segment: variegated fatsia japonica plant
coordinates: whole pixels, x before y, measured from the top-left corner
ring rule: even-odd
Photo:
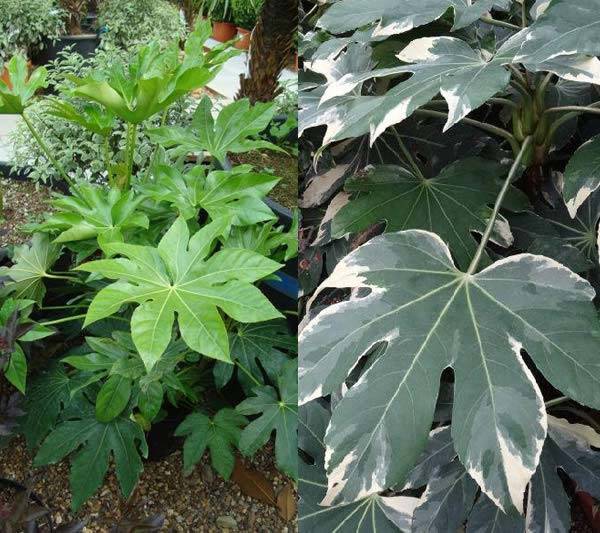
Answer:
[[[304,2],[300,109],[303,225],[301,229],[301,308],[304,315],[299,342],[301,530],[309,531],[448,531],[569,532],[572,500],[582,491],[600,499],[600,324],[598,316],[598,223],[600,213],[600,0],[340,0],[327,2]]]

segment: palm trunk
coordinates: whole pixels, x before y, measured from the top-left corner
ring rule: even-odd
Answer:
[[[298,28],[298,0],[266,0],[258,21],[252,33],[249,55],[249,74],[240,76],[240,89],[236,97],[237,99],[248,98],[252,104],[259,102],[267,102],[273,100],[280,92],[278,78],[290,58],[294,44],[294,38]]]

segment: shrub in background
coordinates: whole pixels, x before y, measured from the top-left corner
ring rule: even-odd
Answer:
[[[43,49],[46,40],[57,38],[64,30],[64,23],[65,13],[59,6],[56,0],[0,0],[0,64],[7,60],[19,51],[29,55]]]
[[[249,30],[252,30],[255,25],[264,2],[263,0],[231,0],[231,6],[234,23],[239,27]]]
[[[103,35],[103,45],[114,45],[127,50],[154,41],[161,45],[165,45],[177,38],[182,39],[186,33],[186,23],[176,5],[164,0],[105,0],[100,4],[99,21],[100,27],[105,27],[106,31]]]

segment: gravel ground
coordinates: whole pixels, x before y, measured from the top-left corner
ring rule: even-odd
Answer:
[[[29,237],[19,229],[21,225],[31,222],[40,221],[43,213],[49,211],[48,201],[50,197],[50,190],[42,185],[37,186],[31,182],[24,182],[0,177],[0,192],[3,197],[3,211],[0,211],[0,248],[12,244],[20,244],[26,241]]]
[[[281,204],[291,209],[298,206],[298,173],[297,158],[292,155],[265,150],[263,151],[256,151],[240,154],[231,154],[230,159],[236,164],[250,164],[254,166],[257,171],[263,170],[267,170],[274,175],[282,178],[276,187],[269,193],[269,197],[275,200]]]
[[[124,519],[145,518],[158,514],[166,516],[164,531],[208,533],[237,530],[247,532],[292,533],[298,530],[295,523],[286,521],[281,517],[277,508],[243,494],[235,483],[224,481],[212,471],[205,456],[202,462],[189,477],[183,477],[181,452],[177,451],[160,462],[147,462],[138,487],[127,503],[120,498],[116,477],[111,472],[97,495],[87,502],[77,516],[70,514],[69,466],[66,460],[54,466],[38,471],[34,491],[52,511],[53,521],[57,524],[70,522],[74,519],[86,520],[85,532],[108,532],[115,524]],[[23,482],[31,472],[31,458],[22,439],[17,439],[8,447],[0,451],[0,476]],[[289,481],[274,469],[272,447],[268,446],[245,464],[262,472],[272,483],[277,494]]]

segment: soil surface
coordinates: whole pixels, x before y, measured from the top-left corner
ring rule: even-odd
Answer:
[[[264,150],[240,154],[231,154],[230,159],[236,164],[248,164],[253,165],[256,170],[267,170],[274,175],[282,178],[276,187],[269,193],[269,197],[283,205],[291,209],[298,206],[298,166],[296,157],[288,154]]]
[[[43,213],[50,211],[48,203],[51,196],[49,187],[24,181],[18,181],[6,178],[0,176],[0,193],[3,198],[3,210],[0,210],[0,248],[12,244],[21,244],[29,239],[29,235],[19,229],[23,224],[41,221]]]
[[[66,524],[76,519],[86,521],[85,532],[109,532],[115,525],[124,520],[143,519],[162,514],[165,518],[163,531],[208,533],[228,531],[291,533],[297,531],[296,522],[284,520],[276,506],[266,504],[242,493],[237,484],[222,479],[211,469],[206,455],[190,476],[183,476],[181,452],[177,452],[158,462],[146,462],[139,484],[128,502],[121,498],[116,477],[113,472],[108,475],[102,488],[82,508],[76,516],[70,512],[69,466],[67,461],[36,471],[32,470],[32,458],[26,449],[24,441],[19,438],[0,451],[0,477],[8,478],[23,483],[34,471],[36,476],[33,490],[52,511],[51,515],[55,524]],[[259,471],[271,482],[276,494],[290,482],[275,470],[272,458],[275,453],[270,445],[250,460],[244,460],[246,465]]]

